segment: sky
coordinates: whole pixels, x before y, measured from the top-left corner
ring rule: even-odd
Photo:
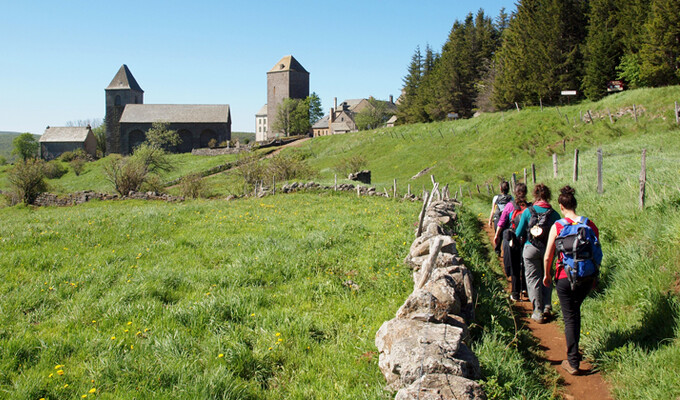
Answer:
[[[399,96],[410,60],[417,46],[423,49],[429,44],[435,51],[440,51],[454,22],[480,10],[495,18],[503,7],[508,13],[515,10],[514,2],[507,0],[419,0],[375,0],[328,2],[305,0],[271,1],[263,0],[227,1],[96,1],[64,1],[0,0],[0,130],[42,134],[47,126],[64,126],[70,121],[105,118],[104,91],[122,64],[126,64],[143,90],[145,104],[230,104],[233,132],[255,132],[255,114],[266,102],[266,74],[283,56],[292,55],[310,72],[310,92],[318,93],[327,114],[336,96],[339,100],[373,97],[386,100],[390,95]]]

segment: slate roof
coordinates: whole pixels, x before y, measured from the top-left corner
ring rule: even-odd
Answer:
[[[299,72],[310,73],[304,69],[304,68],[292,55],[288,55],[283,57],[278,63],[277,62],[268,73],[285,71],[289,71],[291,70]]]
[[[87,127],[48,127],[40,138],[38,142],[85,142],[87,135],[92,131]]]
[[[137,91],[144,92],[139,85],[131,73],[127,66],[123,64],[110,83],[106,90],[113,89],[131,89]]]
[[[327,129],[329,126],[328,122],[329,118],[329,115],[325,115],[325,116],[321,118],[313,124],[312,128],[315,129]]]
[[[346,103],[350,111],[354,111],[352,110],[361,103],[361,102],[366,99],[347,99],[349,100],[344,100],[339,106],[339,108],[342,108],[342,103]]]
[[[230,122],[230,105],[192,105],[174,104],[170,105],[166,104],[127,104],[120,119],[120,123],[150,123],[162,121],[172,123],[226,123]]]
[[[345,122],[335,122],[331,124],[333,129],[333,132],[347,132],[351,131],[351,129],[349,125]]]
[[[266,116],[268,112],[267,105],[266,103],[256,114],[256,116]]]

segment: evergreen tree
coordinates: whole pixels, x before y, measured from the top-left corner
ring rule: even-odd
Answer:
[[[618,13],[616,11],[618,1],[612,0],[591,0],[590,22],[588,28],[588,35],[586,39],[584,56],[585,72],[583,83],[583,92],[590,100],[597,100],[606,95],[606,83],[616,77],[616,68],[623,53],[623,49],[620,38],[616,36],[616,30]]]
[[[642,81],[652,86],[660,86],[676,84],[680,83],[680,0],[652,0],[650,13],[645,28],[647,33],[640,52],[641,63],[640,76]]]
[[[423,59],[419,46],[417,46],[410,63],[407,74],[403,79],[404,85],[402,89],[402,94],[398,108],[397,116],[399,121],[405,123],[409,123],[420,122],[417,116],[420,114],[416,108],[417,101],[416,97],[423,78]]]

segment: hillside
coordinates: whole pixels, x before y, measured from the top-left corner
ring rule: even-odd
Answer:
[[[672,104],[680,97],[680,87],[627,91],[596,102],[556,108],[514,110],[451,122],[413,125],[313,139],[283,153],[296,152],[319,174],[313,180],[332,185],[338,163],[351,156],[363,156],[379,192],[396,182],[402,195],[409,183],[415,193],[431,187],[430,174],[462,195],[460,250],[476,267],[476,280],[480,285],[478,324],[473,330],[473,348],[481,360],[485,387],[497,399],[521,394],[529,399],[554,396],[555,379],[531,359],[534,348],[524,331],[515,333],[502,289],[498,262],[487,256],[476,220],[488,217],[490,199],[485,185],[497,186],[500,176],[509,179],[513,172],[523,180],[523,170],[535,163],[537,178],[555,191],[567,182],[576,188],[580,211],[598,223],[605,252],[600,287],[584,304],[582,347],[604,373],[617,398],[677,398],[680,394],[675,378],[680,372],[680,220],[677,176],[680,145]],[[281,289],[290,302],[278,309],[285,317],[268,316],[265,326],[251,327],[242,316],[248,292],[238,292],[239,304],[227,306],[229,315],[239,310],[232,328],[251,336],[253,330],[282,333],[276,326],[291,324],[302,344],[317,338],[307,324],[314,314],[292,318],[297,296],[311,296],[333,315],[338,306],[333,300],[353,298],[340,290],[338,272],[355,271],[369,286],[376,267],[373,246],[388,246],[379,259],[392,258],[383,274],[409,274],[401,262],[419,204],[360,199],[350,195],[310,194],[235,201],[192,201],[177,205],[127,203],[99,203],[62,210],[15,208],[0,211],[15,218],[0,218],[0,244],[14,257],[0,262],[5,270],[37,266],[2,288],[10,318],[33,318],[50,323],[36,325],[21,338],[11,339],[2,346],[25,356],[7,359],[9,371],[20,363],[32,363],[27,375],[13,375],[0,383],[37,395],[52,385],[46,376],[64,357],[73,360],[79,390],[86,390],[87,371],[95,371],[92,380],[103,378],[108,388],[125,383],[105,367],[122,359],[147,361],[148,369],[132,371],[130,376],[145,382],[144,387],[165,389],[179,382],[190,385],[187,394],[202,384],[232,388],[234,393],[253,398],[281,398],[286,396],[355,398],[358,388],[351,388],[349,372],[320,369],[319,374],[339,383],[332,389],[305,374],[319,367],[294,349],[271,358],[262,355],[261,339],[252,338],[220,355],[234,357],[236,368],[225,371],[234,381],[201,375],[205,370],[191,369],[205,381],[186,382],[149,359],[156,356],[179,368],[197,368],[181,362],[182,349],[142,347],[127,340],[116,350],[100,337],[97,346],[78,353],[75,349],[44,360],[31,350],[33,343],[64,329],[74,338],[79,327],[91,329],[90,320],[100,320],[83,311],[73,320],[55,312],[62,307],[78,309],[78,289],[101,295],[97,310],[109,320],[102,334],[111,335],[132,315],[153,305],[141,302],[133,309],[120,309],[117,305],[152,292],[181,306],[153,313],[154,320],[167,321],[183,316],[179,312],[194,302],[202,308],[205,293],[214,293],[225,281],[185,275],[171,268],[167,278],[154,268],[135,270],[146,243],[163,248],[151,264],[222,268],[238,280],[266,291],[255,302],[270,301]],[[329,342],[348,330],[362,344],[354,346],[349,339],[323,350],[327,361],[333,354],[362,371],[363,398],[384,398],[376,360],[370,353],[372,336],[384,317],[392,315],[409,290],[408,284],[388,288],[392,292],[360,310],[373,316],[370,323],[358,316],[344,316],[352,321],[329,335]],[[237,170],[207,178],[213,192],[219,195],[242,192],[244,184]],[[641,149],[646,149],[647,180],[646,209],[638,209]],[[69,174],[51,184],[81,190],[100,180]],[[175,175],[208,168],[223,160],[189,157]],[[196,328],[209,344],[220,340],[221,325],[207,332],[191,325],[177,330],[181,341]],[[314,296],[290,289],[330,275],[335,275],[330,286],[316,286]],[[603,194],[596,193],[597,148],[603,150]],[[54,298],[42,299],[42,282],[65,283]],[[85,361],[94,351],[105,351],[103,362],[94,366]],[[573,155],[580,150],[578,182],[572,182]],[[109,291],[79,282],[114,282],[116,290]],[[172,291],[165,294],[154,284],[160,279],[170,279]],[[174,332],[164,330],[153,346],[168,344]],[[146,352],[138,360],[122,348],[131,345]],[[319,262],[324,265],[307,275],[293,272]],[[190,354],[201,353],[209,360],[208,350],[189,344]],[[202,227],[202,220],[225,224],[216,230]],[[558,177],[553,179],[552,153],[558,154]],[[49,251],[37,256],[30,245],[49,246]],[[369,249],[350,238],[370,237]],[[386,208],[398,207],[398,221],[390,218]],[[164,380],[159,386],[147,379],[160,373]],[[248,243],[258,250],[243,252],[238,244]],[[268,249],[288,249],[267,259]],[[253,275],[251,264],[271,275]],[[284,289],[273,284],[279,276],[288,286]],[[344,224],[329,234],[325,225]],[[125,233],[141,246],[130,248]],[[297,381],[292,374],[301,368],[304,377]],[[420,178],[410,179],[425,168],[432,168]],[[381,212],[366,222],[364,213]],[[66,291],[72,282],[80,286],[72,293]],[[199,261],[186,256],[187,252],[200,254]],[[260,379],[241,381],[254,372]],[[227,295],[212,306],[225,306]],[[202,321],[213,321],[210,309]],[[70,348],[68,337],[58,348]],[[322,254],[334,254],[333,259],[319,258]],[[305,378],[313,388],[303,390]],[[85,168],[98,171],[97,162]],[[259,226],[243,224],[242,217]],[[125,286],[126,278],[137,286]]]
[[[0,156],[4,157],[9,162],[13,162],[14,157],[11,153],[13,149],[13,145],[12,141],[22,133],[16,132],[0,131]],[[38,139],[40,135],[33,135]]]

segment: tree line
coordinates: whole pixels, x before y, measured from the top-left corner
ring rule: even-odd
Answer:
[[[650,87],[680,84],[680,0],[519,0],[515,11],[508,15],[503,8],[497,17],[491,18],[480,9],[476,14],[469,13],[463,21],[455,21],[447,39],[439,53],[427,45],[424,52],[417,46],[408,67],[398,112],[399,123],[429,122],[449,118],[456,114],[461,117],[470,117],[477,111],[501,110],[518,105],[559,104],[561,90],[576,90],[579,97],[597,100],[606,96],[609,81],[621,80],[627,88]]]

